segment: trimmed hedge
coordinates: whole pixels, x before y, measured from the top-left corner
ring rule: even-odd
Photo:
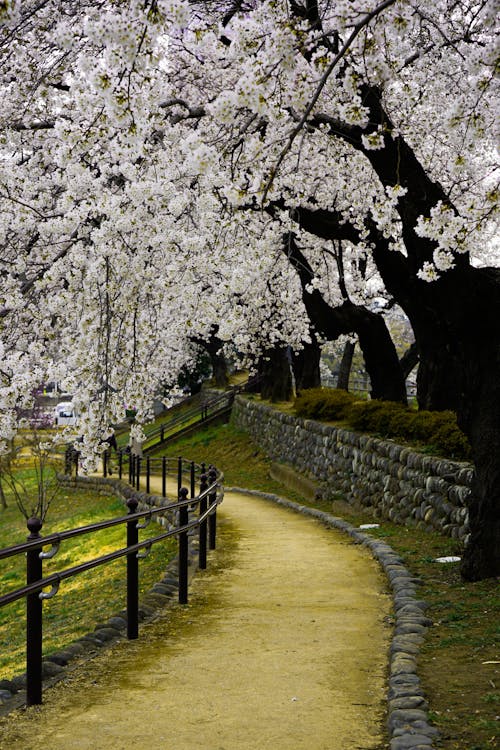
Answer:
[[[454,412],[448,411],[433,412],[429,411],[418,411],[397,402],[374,400],[362,400],[341,389],[317,388],[302,391],[295,401],[295,411],[298,416],[326,421],[344,420],[354,430],[373,433],[388,438],[402,439],[409,442],[425,443],[426,449],[454,459],[470,459],[471,453],[470,446],[464,433],[459,429]]]
[[[326,421],[344,419],[348,409],[356,401],[356,397],[344,390],[339,389],[317,388],[302,391],[300,396],[295,401],[295,411],[298,416]]]

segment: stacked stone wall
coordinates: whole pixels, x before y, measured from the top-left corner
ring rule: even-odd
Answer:
[[[467,500],[470,493],[473,469],[470,463],[457,462],[423,454],[389,440],[385,440],[290,415],[246,397],[237,396],[233,408],[232,418],[235,425],[249,433],[253,439],[274,461],[286,463],[302,474],[319,483],[323,497],[331,498],[340,492],[352,506],[371,507],[375,518],[384,518],[402,524],[437,530],[445,535],[465,541],[468,533],[468,519]]]

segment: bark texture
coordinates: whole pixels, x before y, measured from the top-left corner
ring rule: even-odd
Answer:
[[[297,395],[304,389],[321,387],[320,363],[321,355],[321,348],[313,331],[311,331],[311,343],[304,343],[304,348],[292,355],[292,367],[295,380],[295,387]]]
[[[293,395],[292,381],[289,358],[286,348],[275,347],[266,351],[260,359],[259,366],[261,397],[272,402],[285,401],[290,401]]]
[[[349,390],[349,382],[353,358],[355,349],[355,343],[348,341],[345,344],[339,370],[337,384],[337,388],[347,391]]]

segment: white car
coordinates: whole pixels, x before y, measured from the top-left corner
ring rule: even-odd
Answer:
[[[75,410],[73,402],[68,401],[58,403],[54,409],[54,421],[56,426],[75,426],[78,422],[78,416]]]

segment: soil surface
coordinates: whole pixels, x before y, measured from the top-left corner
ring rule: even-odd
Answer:
[[[40,746],[58,750],[129,750],[135,746],[180,750],[247,750],[251,748],[283,750],[373,750],[384,747],[385,687],[391,629],[385,624],[392,608],[384,577],[367,551],[317,522],[254,497],[227,493],[218,515],[218,550],[209,556],[208,570],[198,572],[190,588],[190,604],[165,609],[154,622],[141,628],[138,641],[118,643],[72,673],[44,695],[44,706],[12,713],[0,725],[0,750],[39,750]]]

